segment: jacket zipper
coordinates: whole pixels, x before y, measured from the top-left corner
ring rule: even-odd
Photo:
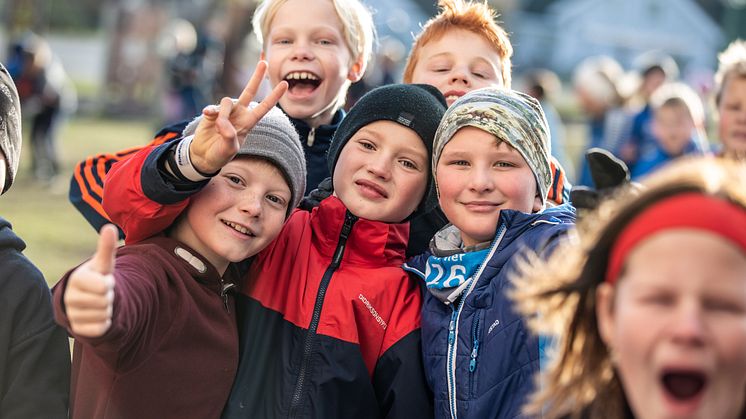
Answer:
[[[311,127],[307,137],[307,145],[308,147],[312,147],[315,141],[315,128]]]
[[[292,397],[288,417],[293,418],[297,416],[300,411],[301,401],[303,394],[311,356],[313,351],[316,335],[326,291],[331,280],[332,275],[340,265],[349,235],[354,224],[358,218],[346,210],[345,219],[337,246],[331,262],[325,271],[318,289],[311,321],[304,340],[303,351],[303,356],[295,388]]]
[[[479,313],[475,313],[475,320],[473,324],[472,333],[472,344],[473,342],[472,350],[470,355],[469,370],[469,393],[472,398],[474,394],[474,389],[475,373],[477,366],[477,360],[479,352],[479,332],[480,320]]]
[[[458,329],[458,325],[462,308],[467,298],[473,290],[479,279],[488,261],[491,259],[500,243],[507,229],[504,223],[499,228],[489,253],[480,266],[471,283],[460,299],[458,306],[452,314],[449,326],[449,333],[447,357],[447,378],[450,414],[452,419],[457,419],[456,396],[456,390],[455,386],[456,376],[456,360]]]

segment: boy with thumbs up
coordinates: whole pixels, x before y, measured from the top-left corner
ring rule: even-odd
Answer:
[[[55,289],[54,302],[57,321],[68,329],[75,339],[70,418],[215,418],[219,417],[229,395],[238,364],[238,342],[234,300],[231,292],[244,272],[237,263],[255,255],[276,237],[292,209],[296,207],[305,190],[306,168],[302,146],[291,122],[274,104],[282,89],[260,104],[252,103],[246,108],[246,98],[253,95],[250,82],[237,104],[225,98],[218,108],[206,111],[204,117],[186,129],[199,135],[209,127],[217,126],[220,135],[236,138],[234,156],[190,202],[184,213],[162,235],[116,249],[117,231],[111,224],[101,230],[97,251],[91,259],[64,277]]]

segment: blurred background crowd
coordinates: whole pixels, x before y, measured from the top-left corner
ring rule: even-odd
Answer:
[[[28,238],[30,258],[39,262],[47,278],[59,278],[62,269],[88,255],[69,243],[79,240],[81,249],[90,248],[96,235],[65,201],[72,164],[85,156],[147,142],[159,126],[196,115],[207,104],[240,91],[259,57],[259,46],[252,34],[251,19],[257,0],[77,0],[71,3],[47,0],[1,0],[0,59],[9,68],[23,101],[25,148],[19,184],[2,205],[5,215],[18,221],[21,235]],[[552,150],[575,185],[591,183],[582,155],[592,145],[610,149],[630,166],[633,177],[642,176],[666,159],[679,155],[719,150],[712,95],[718,55],[733,39],[746,38],[746,0],[490,0],[515,46],[513,87],[541,99],[552,131]],[[375,86],[401,81],[401,73],[414,35],[422,23],[437,12],[435,0],[364,0],[373,12],[377,33],[376,57],[363,80],[351,86],[347,106]],[[653,109],[664,108],[657,128],[653,129]],[[56,256],[60,243],[70,251]],[[49,192],[36,197],[40,188]]]

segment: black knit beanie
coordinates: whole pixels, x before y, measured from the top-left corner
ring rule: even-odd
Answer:
[[[342,149],[351,137],[361,128],[371,123],[383,120],[392,121],[411,129],[418,135],[423,142],[428,152],[428,166],[429,170],[428,183],[425,195],[416,210],[406,221],[428,212],[436,206],[437,200],[430,164],[435,133],[447,107],[447,102],[438,89],[430,85],[422,84],[393,84],[380,87],[372,90],[359,99],[344,118],[335,132],[328,153],[327,160],[330,172],[333,176],[335,166]]]

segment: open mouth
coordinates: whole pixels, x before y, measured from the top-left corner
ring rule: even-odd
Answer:
[[[314,92],[318,88],[322,81],[316,74],[305,71],[297,71],[288,73],[283,80],[287,81],[289,86],[288,91],[294,95],[308,95]]]
[[[661,378],[664,389],[674,400],[683,402],[690,401],[696,398],[702,393],[706,386],[707,382],[707,378],[705,374],[695,371],[668,371],[663,374]]]
[[[251,230],[246,227],[242,225],[225,220],[221,220],[225,225],[232,228],[239,233],[247,237],[255,237],[255,235]]]

